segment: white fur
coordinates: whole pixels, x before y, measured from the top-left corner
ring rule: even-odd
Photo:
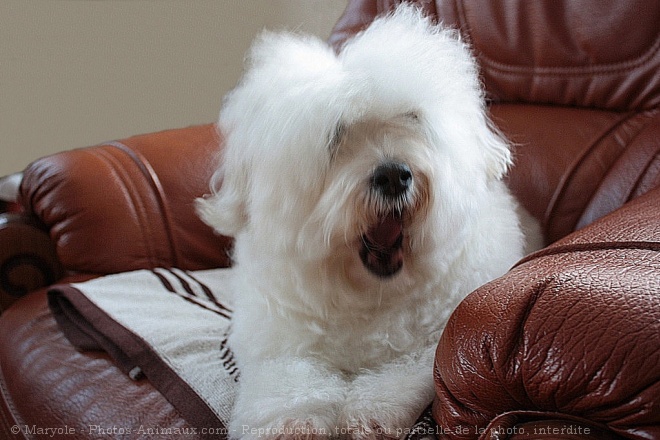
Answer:
[[[399,437],[433,398],[432,370],[434,351],[446,320],[459,301],[473,289],[503,274],[523,255],[525,242],[517,212],[519,207],[501,180],[511,162],[508,145],[488,124],[475,63],[456,33],[431,24],[413,7],[401,7],[392,15],[378,20],[344,46],[338,55],[321,40],[289,34],[265,33],[253,46],[247,73],[238,87],[227,97],[218,123],[225,138],[221,168],[213,180],[214,195],[197,203],[201,217],[220,233],[235,236],[234,263],[235,310],[230,343],[241,371],[240,387],[231,425],[233,438],[276,437],[283,433],[298,437],[316,433],[337,437],[370,438],[379,432]],[[390,206],[375,194],[370,182],[375,168],[386,161],[406,162],[413,173],[412,188],[400,203],[404,210],[403,267],[386,279],[372,274],[359,257],[364,235]]]

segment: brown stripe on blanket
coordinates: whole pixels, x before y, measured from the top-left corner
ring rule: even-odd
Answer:
[[[203,283],[197,278],[189,271],[185,271],[186,275],[197,283],[204,292],[207,298],[212,302],[220,309],[224,310],[230,314],[232,313],[232,310],[225,305],[219,301],[217,299],[210,288],[205,284]]]
[[[60,285],[52,288],[48,293],[49,305],[61,329],[76,348],[83,350],[104,350],[110,355],[124,373],[128,374],[138,366],[151,383],[182,415],[193,427],[210,428],[218,432],[224,432],[225,426],[202,398],[163,361],[148,343],[114,320],[85,296],[81,291],[70,285]]]
[[[152,269],[151,271],[159,280],[166,290],[195,305],[217,314],[227,319],[231,319],[232,310],[227,307],[218,301],[213,295],[212,291],[202,283],[198,281],[197,282],[202,289],[209,292],[206,295],[216,308],[210,307],[199,301],[196,294],[187,281],[170,269],[160,269],[161,270],[165,270],[173,276],[179,281],[185,292],[182,292],[176,289],[165,276],[156,269]]]
[[[235,361],[233,352],[228,344],[228,335],[224,335],[226,336],[222,339],[220,355],[223,362],[223,366],[228,373],[234,380],[235,382],[239,382],[240,373]]]

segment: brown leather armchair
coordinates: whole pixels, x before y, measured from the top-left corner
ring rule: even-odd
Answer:
[[[451,439],[498,438],[660,439],[660,105],[660,11],[655,0],[621,1],[579,0],[493,2],[489,0],[419,1],[429,14],[460,30],[473,47],[481,67],[494,121],[516,145],[516,162],[508,182],[523,204],[541,221],[549,246],[520,262],[509,273],[472,293],[453,314],[439,343],[435,368],[436,398],[432,408],[438,436]],[[186,427],[191,426],[146,380],[132,381],[120,372],[105,353],[75,351],[59,330],[47,306],[45,286],[141,268],[168,266],[195,269],[226,266],[230,239],[216,236],[194,216],[192,200],[206,192],[212,152],[220,140],[213,125],[207,125],[145,135],[40,159],[27,168],[21,190],[22,215],[5,215],[0,222],[0,275],[3,312],[0,318],[0,438],[30,438],[30,431],[18,427],[71,427],[69,438],[107,437],[89,430],[97,424],[109,429],[133,426]],[[330,42],[337,46],[397,2],[352,0],[333,32]]]

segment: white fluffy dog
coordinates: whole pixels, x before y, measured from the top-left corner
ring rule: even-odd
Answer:
[[[234,318],[229,341],[242,374],[230,429],[233,437],[350,437],[400,437],[433,398],[433,362],[435,348],[448,315],[468,292],[505,272],[523,255],[525,242],[518,206],[501,180],[511,160],[507,143],[489,127],[475,63],[456,33],[436,26],[411,7],[402,7],[350,40],[337,54],[323,42],[312,37],[266,33],[253,46],[246,76],[225,101],[218,126],[225,137],[221,168],[213,178],[214,195],[197,203],[201,217],[219,232],[234,237]]]

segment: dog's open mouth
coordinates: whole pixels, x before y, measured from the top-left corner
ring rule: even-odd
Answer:
[[[360,256],[365,267],[375,275],[385,278],[395,275],[403,266],[403,222],[401,213],[394,212],[390,212],[378,220],[362,237],[362,247],[360,251]]]

